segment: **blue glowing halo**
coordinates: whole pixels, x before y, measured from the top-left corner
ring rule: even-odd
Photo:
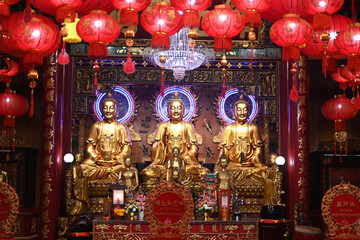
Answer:
[[[121,87],[118,86],[113,89],[112,97],[117,100],[118,104],[118,111],[116,115],[116,120],[123,123],[129,120],[132,115],[134,111],[134,101],[132,97],[128,91]],[[103,121],[104,117],[101,111],[101,106],[102,102],[106,97],[108,93],[104,92],[99,94],[98,95],[94,105],[94,110],[96,115],[99,120],[99,121]]]
[[[226,92],[225,97],[220,100],[219,109],[220,114],[223,120],[229,124],[234,123],[235,119],[233,111],[233,107],[234,103],[238,101],[240,97],[240,94],[238,89],[232,89]],[[253,95],[245,95],[244,93],[244,97],[243,99],[248,102],[250,107],[251,111],[248,118],[248,122],[252,122],[256,116],[258,112],[258,105]]]
[[[182,88],[176,87],[169,87],[171,88],[167,88],[164,92],[164,96],[159,95],[156,100],[155,104],[157,113],[162,120],[163,121],[167,121],[169,120],[168,113],[168,104],[170,100],[174,97],[175,92],[178,92],[178,96],[184,103],[184,108],[185,106],[183,120],[185,121],[189,121],[194,115],[195,114],[196,106],[195,100],[191,93],[187,90]]]

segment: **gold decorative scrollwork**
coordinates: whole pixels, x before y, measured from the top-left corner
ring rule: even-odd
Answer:
[[[15,221],[16,220],[19,209],[19,199],[17,194],[15,190],[8,184],[4,182],[0,181],[0,193],[4,195],[6,198],[8,202],[9,206],[9,212],[6,218],[1,222],[0,223],[0,237],[11,237],[13,233],[12,229]],[[4,204],[4,200],[3,203],[1,204]]]
[[[127,226],[122,224],[118,224],[120,225],[114,225],[113,228],[114,230],[118,230],[118,232],[121,232],[122,230],[125,231],[127,230]]]

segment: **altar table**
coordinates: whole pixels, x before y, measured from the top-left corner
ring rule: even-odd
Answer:
[[[214,221],[192,221],[188,228],[187,239],[196,240],[203,240],[207,239],[214,240],[258,240],[258,221],[220,221],[216,220]],[[93,220],[93,239],[95,240],[99,239],[104,240],[122,239],[131,240],[144,240],[150,239],[151,233],[150,235],[149,224],[145,221],[132,221],[126,220],[122,221],[116,220]]]

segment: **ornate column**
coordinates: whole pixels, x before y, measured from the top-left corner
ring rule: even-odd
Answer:
[[[280,126],[280,154],[284,156],[287,161],[284,169],[285,173],[284,175],[285,185],[287,192],[287,200],[286,202],[290,220],[291,226],[308,223],[309,214],[309,129],[309,92],[308,61],[303,55],[298,65],[298,73],[296,79],[297,88],[299,93],[299,100],[293,103],[288,96],[292,87],[291,75],[289,74],[291,65],[283,63],[279,70],[281,76],[279,90],[279,104],[280,102],[279,110],[280,114],[279,118]]]
[[[41,212],[40,235],[42,240],[52,239],[56,239],[57,233],[57,220],[60,211],[61,197],[62,153],[62,108],[61,103],[62,83],[57,76],[57,68],[55,54],[52,54],[44,64],[43,81],[43,115],[42,119],[43,129],[43,144],[41,170],[41,194],[40,192]]]

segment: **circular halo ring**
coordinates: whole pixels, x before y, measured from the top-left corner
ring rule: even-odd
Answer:
[[[167,88],[164,92],[164,96],[159,95],[156,100],[155,104],[156,108],[156,111],[158,115],[162,120],[163,121],[167,121],[169,120],[168,113],[168,108],[167,104],[173,96],[174,92],[178,92],[179,96],[179,97],[184,103],[185,111],[185,115],[183,119],[184,121],[188,121],[194,116],[196,108],[196,105],[195,100],[192,94],[187,90],[182,88],[176,87],[169,87],[171,88]]]
[[[133,114],[134,112],[134,101],[132,97],[128,91],[121,87],[117,86],[113,89],[114,93],[112,97],[116,99],[118,102],[118,111],[117,115],[116,120],[122,123],[128,121]],[[102,101],[106,98],[107,92],[105,92],[98,94],[98,95],[94,105],[94,111],[99,121],[103,121],[104,117],[101,111],[101,105]],[[124,111],[120,111],[120,105],[124,102],[119,102],[120,99],[125,100],[123,105],[128,109],[124,109]],[[115,96],[120,94],[120,97]]]
[[[228,91],[227,91],[224,97],[220,101],[220,110],[219,108],[220,115],[224,121],[230,124],[235,122],[235,119],[230,118],[226,112],[226,105],[231,105],[230,108],[231,109],[234,107],[232,106],[239,98],[235,99],[237,100],[233,102],[226,101],[231,97],[235,97],[239,92],[239,89],[232,89]],[[252,122],[256,116],[258,112],[258,104],[253,95],[245,95],[244,94],[245,98],[244,100],[248,101],[251,105],[251,111],[250,115],[247,120],[248,122]]]

